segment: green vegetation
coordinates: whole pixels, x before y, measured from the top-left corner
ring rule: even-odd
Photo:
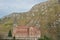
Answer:
[[[37,40],[51,40],[51,38],[49,38],[46,36],[43,37],[45,38],[40,38]]]
[[[12,37],[12,33],[11,30],[9,30],[8,37]]]

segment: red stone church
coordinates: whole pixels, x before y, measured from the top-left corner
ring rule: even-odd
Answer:
[[[39,37],[40,39],[41,34],[40,30],[36,27],[32,27],[24,26],[18,26],[13,29],[13,34],[12,32],[13,36],[14,36],[18,39],[24,39],[37,40]]]

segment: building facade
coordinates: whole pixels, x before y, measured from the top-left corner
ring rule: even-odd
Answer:
[[[12,32],[14,38],[15,35],[16,39],[27,39],[32,40],[36,40],[41,37],[41,33],[39,29],[35,27],[31,27],[23,26],[17,26],[19,27],[15,27],[13,30],[13,34]]]

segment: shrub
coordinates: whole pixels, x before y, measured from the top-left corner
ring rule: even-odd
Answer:
[[[11,29],[10,31],[9,29],[8,37],[12,37]]]

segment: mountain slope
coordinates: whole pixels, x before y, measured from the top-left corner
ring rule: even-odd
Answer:
[[[16,23],[17,25],[33,26],[33,27],[36,26],[37,27],[40,28],[42,34],[42,38],[45,35],[52,38],[54,40],[60,39],[58,38],[59,35],[58,34],[59,34],[60,31],[59,30],[60,28],[59,28],[60,25],[59,24],[60,24],[60,8],[59,7],[60,7],[60,4],[58,4],[54,2],[51,3],[50,1],[46,1],[47,2],[40,3],[35,5],[35,6],[32,7],[32,9],[30,11],[27,12],[23,12],[23,13],[12,13],[12,14],[10,14],[10,15],[6,16],[0,20],[0,27],[1,29],[0,30],[1,35],[3,33],[3,34],[7,34],[9,30],[13,28],[13,24]],[[58,36],[57,35],[58,35]]]

